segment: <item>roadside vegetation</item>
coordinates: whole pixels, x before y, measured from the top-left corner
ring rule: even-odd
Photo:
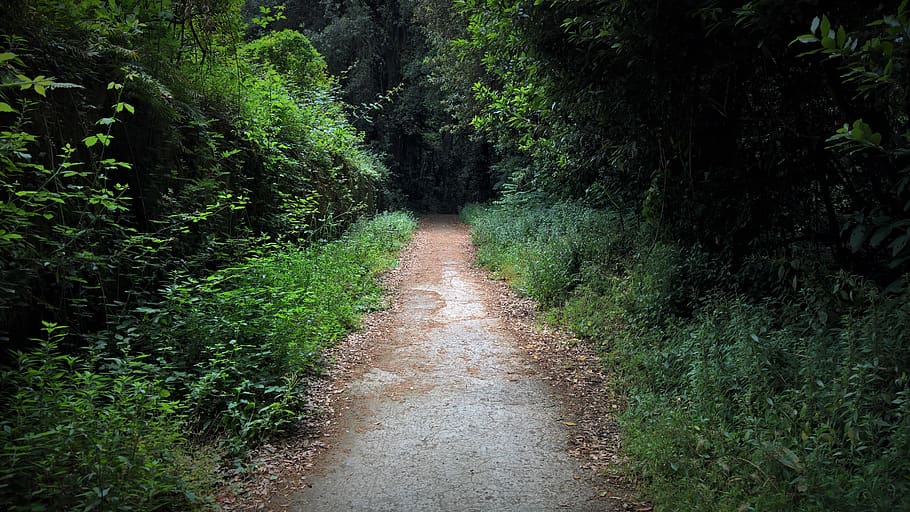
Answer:
[[[396,254],[416,227],[413,217],[395,212],[359,222],[337,241],[303,248],[289,244],[264,246],[263,252],[198,279],[188,279],[165,287],[161,301],[154,309],[146,305],[125,329],[113,327],[103,334],[114,342],[64,354],[60,347],[73,332],[67,327],[48,323],[36,349],[18,352],[13,368],[0,374],[4,392],[4,417],[0,422],[0,444],[3,448],[0,470],[0,501],[10,510],[98,509],[102,510],[180,508],[208,504],[217,465],[241,459],[244,446],[290,428],[309,411],[302,400],[306,382],[326,366],[321,352],[356,326],[362,313],[380,306],[382,295],[375,275],[393,264]]]
[[[376,213],[384,199],[387,168],[348,120],[348,107],[336,99],[336,79],[328,74],[323,58],[300,32],[268,28],[283,17],[281,8],[263,8],[250,18],[241,14],[242,2],[21,1],[4,6],[0,55],[0,333],[0,508],[7,510],[183,510],[214,505],[211,496],[219,465],[243,464],[246,447],[293,428],[308,411],[302,397],[308,381],[326,366],[321,351],[357,325],[361,314],[382,305],[376,274],[389,267],[417,225],[409,213]]]
[[[629,396],[623,419],[631,470],[659,510],[910,510],[910,291],[910,52],[910,1],[646,0],[269,0],[9,0],[0,23],[0,508],[18,510],[184,509],[210,506],[212,467],[243,463],[246,447],[291,429],[307,411],[299,393],[323,364],[320,352],[381,303],[374,279],[416,227],[412,216],[387,210],[451,211],[469,201],[462,215],[471,223],[481,262],[542,303],[550,320],[567,325],[600,349]]]
[[[757,300],[738,291],[755,276],[734,275],[702,251],[657,242],[648,224],[628,222],[622,230],[616,213],[569,203],[507,203],[467,207],[462,212],[479,247],[478,260],[542,303],[547,318],[570,328],[594,345],[627,394],[628,405],[621,417],[625,451],[632,457],[631,473],[643,477],[654,500],[665,510],[899,510],[909,506],[910,392],[905,334],[910,331],[910,298],[907,293],[883,294],[875,285],[856,275],[815,273],[795,292]]]
[[[910,344],[910,231],[910,134],[907,120],[909,2],[736,2],[506,1],[464,0],[450,13],[460,32],[440,28],[434,57],[453,114],[496,147],[500,200],[462,210],[479,248],[478,259],[542,304],[548,318],[568,326],[601,351],[604,364],[615,371],[629,402],[621,418],[629,469],[659,511],[797,510],[801,511],[910,510]]]

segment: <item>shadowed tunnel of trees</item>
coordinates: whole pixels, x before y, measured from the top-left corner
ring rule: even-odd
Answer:
[[[0,340],[0,443],[0,509],[181,509],[210,507],[216,470],[242,462],[250,447],[295,430],[311,411],[302,396],[326,366],[322,351],[358,325],[361,314],[384,305],[375,277],[390,265],[417,225],[411,212],[457,212],[472,226],[480,262],[539,303],[546,320],[570,329],[599,352],[628,406],[619,415],[629,467],[645,494],[666,510],[910,510],[910,290],[910,121],[908,103],[910,16],[908,1],[774,0],[11,0],[0,9]]]
[[[391,178],[389,185],[393,200],[419,212],[456,213],[464,204],[489,200],[493,196],[496,177],[489,172],[495,156],[491,145],[463,126],[456,126],[444,103],[446,96],[441,82],[449,79],[439,74],[433,76],[433,65],[428,61],[432,48],[426,27],[419,23],[420,17],[439,8],[438,15],[445,15],[448,7],[444,5],[435,6],[408,1],[356,1],[324,2],[319,0],[290,2],[247,2],[245,9],[254,14],[262,7],[284,6],[285,19],[276,23],[276,27],[299,29],[310,38],[325,58],[331,74],[340,77],[341,97],[354,108],[354,125],[365,133],[371,147],[387,155]]]

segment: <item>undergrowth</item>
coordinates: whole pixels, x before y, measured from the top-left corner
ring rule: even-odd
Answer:
[[[204,505],[217,458],[226,454],[241,461],[245,446],[291,426],[304,411],[300,395],[309,377],[320,369],[322,349],[357,324],[358,315],[380,302],[373,278],[413,229],[414,220],[404,214],[387,214],[371,221],[354,222],[376,212],[388,173],[381,155],[370,149],[337,95],[338,81],[328,74],[325,60],[301,32],[269,28],[283,18],[283,7],[265,7],[251,20],[242,15],[243,0],[189,5],[175,0],[81,0],[77,2],[15,1],[4,5],[0,59],[0,333],[0,443],[0,510],[182,510]]]
[[[79,355],[67,355],[57,347],[69,329],[52,323],[45,326],[46,337],[36,349],[17,353],[15,367],[0,373],[0,447],[0,504],[4,510],[184,510],[211,506],[210,492],[217,458],[209,447],[215,438],[225,440],[227,453],[237,455],[247,444],[291,427],[306,411],[302,396],[308,379],[323,368],[322,350],[356,326],[362,312],[381,306],[381,290],[376,281],[378,273],[394,264],[396,254],[417,227],[409,213],[386,213],[369,220],[360,220],[338,241],[304,248],[282,244],[267,245],[252,257],[200,279],[175,277],[158,308],[142,307],[143,321],[96,335],[96,344]]]
[[[571,204],[505,203],[491,206],[468,206],[462,213],[479,247],[478,259],[549,308],[549,317],[572,328],[600,350],[605,364],[615,370],[627,394],[628,406],[621,418],[625,451],[631,456],[633,473],[641,478],[659,510],[686,511],[722,510],[879,511],[910,510],[910,353],[906,344],[910,325],[910,292],[887,293],[855,276],[821,270],[793,271],[795,264],[755,261],[736,273],[696,247],[680,247],[656,241],[649,226],[611,212]],[[777,275],[779,282],[757,293],[750,283],[765,280],[767,274]]]
[[[375,274],[391,265],[398,250],[416,228],[415,218],[403,213],[385,213],[369,221],[359,221],[340,240],[306,248],[276,245],[247,260],[201,279],[178,279],[166,288],[163,309],[151,313],[145,328],[151,347],[157,347],[157,354],[175,366],[185,392],[193,428],[210,434],[226,434],[237,443],[258,439],[292,424],[303,411],[300,392],[307,379],[322,368],[321,351],[358,325],[360,315],[381,305],[382,293]]]

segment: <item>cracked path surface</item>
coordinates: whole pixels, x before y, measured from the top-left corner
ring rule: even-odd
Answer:
[[[577,460],[567,454],[567,427],[561,398],[556,390],[540,379],[499,318],[489,313],[485,300],[485,281],[470,269],[472,254],[467,228],[452,215],[423,218],[417,235],[422,247],[400,285],[400,305],[381,330],[387,339],[374,339],[376,355],[369,368],[346,386],[350,406],[339,415],[339,437],[304,477],[302,489],[290,496],[291,511],[588,511],[613,509],[595,490],[592,471],[584,471]]]

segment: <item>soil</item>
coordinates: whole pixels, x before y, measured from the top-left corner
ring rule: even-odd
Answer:
[[[619,434],[614,417],[621,404],[595,353],[570,335],[537,326],[534,302],[516,297],[507,286],[474,266],[474,251],[467,228],[453,216],[427,216],[401,257],[400,265],[384,277],[391,299],[388,309],[368,315],[362,328],[331,350],[331,371],[311,386],[310,403],[319,412],[303,425],[301,433],[277,445],[265,445],[255,455],[258,465],[251,475],[236,476],[218,499],[225,510],[355,511],[569,511],[651,510],[651,505],[637,500],[621,470],[625,463],[619,451]]]

